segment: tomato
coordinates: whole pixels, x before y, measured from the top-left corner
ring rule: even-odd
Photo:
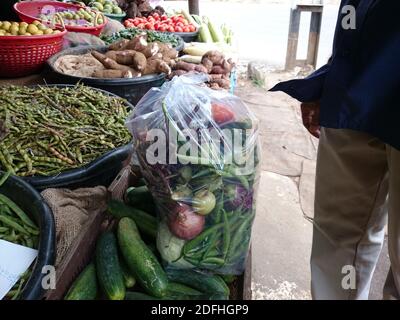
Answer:
[[[186,26],[183,28],[183,32],[190,32],[190,28],[187,26]]]
[[[184,27],[184,26],[182,22],[178,22],[174,25],[177,27]]]
[[[137,25],[137,28],[144,29],[145,28],[145,24],[143,23],[141,23]]]
[[[133,22],[134,26],[138,26],[139,23],[140,25],[140,21],[136,20]]]
[[[196,31],[196,27],[194,25],[190,24],[188,27],[189,28],[189,32],[195,32]]]
[[[232,110],[228,107],[224,105],[217,103],[213,103],[212,106],[212,116],[215,122],[219,124],[223,124],[234,120],[235,116]]]
[[[158,31],[164,32],[167,31],[167,27],[165,25],[161,25],[158,29]]]
[[[150,30],[154,30],[155,29],[153,24],[151,23],[146,23],[145,25],[145,29]]]
[[[156,12],[154,13],[153,14],[152,16],[156,19],[161,17],[160,16],[157,12]]]
[[[159,30],[159,29],[161,25],[159,22],[156,22],[154,25],[155,30]]]
[[[162,14],[164,15],[160,15],[162,16],[160,17],[162,21],[164,21],[168,19],[168,16],[166,14]]]
[[[175,32],[183,32],[183,31],[182,27],[178,26],[177,25],[174,29]]]
[[[175,32],[175,30],[173,26],[169,26],[168,29],[169,32]]]

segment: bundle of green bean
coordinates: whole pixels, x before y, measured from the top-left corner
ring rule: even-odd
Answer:
[[[4,195],[0,193],[0,239],[32,248],[37,250],[39,237],[39,229],[23,210],[10,199]],[[22,276],[12,289],[12,290],[7,293],[6,298],[13,299],[17,299],[20,295],[22,289],[24,285],[29,278],[31,271],[29,270],[22,275]],[[2,177],[0,181],[0,186],[4,183],[10,173],[8,173]]]
[[[46,176],[53,175],[66,170],[76,168],[88,163],[114,148],[127,144],[130,140],[130,135],[125,127],[124,122],[128,112],[125,100],[107,95],[83,85],[77,85],[73,87],[60,88],[56,87],[17,87],[13,86],[0,88],[0,159],[1,169],[8,171],[19,176],[30,176],[35,175]]]

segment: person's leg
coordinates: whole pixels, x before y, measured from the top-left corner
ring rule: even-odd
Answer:
[[[389,208],[388,231],[388,247],[391,266],[384,290],[384,299],[400,299],[400,151],[393,148],[388,147],[389,176]]]
[[[375,268],[382,246],[387,215],[383,208],[388,192],[388,167],[386,149],[386,145],[370,135],[350,130],[343,130],[322,128],[321,133],[317,165],[313,242],[311,258],[311,286],[313,299],[367,299],[373,272]]]

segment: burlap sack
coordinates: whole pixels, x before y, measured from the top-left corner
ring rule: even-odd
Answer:
[[[57,248],[56,267],[61,262],[64,256],[86,222],[90,215],[105,211],[107,207],[107,189],[102,186],[92,188],[83,188],[74,190],[64,189],[47,189],[42,192],[42,195],[52,210],[55,218]]]

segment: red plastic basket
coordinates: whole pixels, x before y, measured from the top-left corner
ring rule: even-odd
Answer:
[[[0,36],[0,77],[20,77],[35,73],[41,69],[49,57],[61,51],[63,43],[63,38],[66,33],[65,30],[60,33],[52,35],[24,36]]]
[[[39,18],[40,14],[48,11],[57,12],[67,9],[76,11],[83,7],[75,4],[68,3],[64,3],[56,1],[22,1],[14,4],[14,9],[18,15],[21,20],[31,24],[35,20],[42,21]],[[87,33],[92,35],[99,36],[107,22],[107,18],[105,16],[102,24],[95,26],[70,26],[66,25],[65,27],[66,31]],[[61,29],[62,25],[55,25]]]

